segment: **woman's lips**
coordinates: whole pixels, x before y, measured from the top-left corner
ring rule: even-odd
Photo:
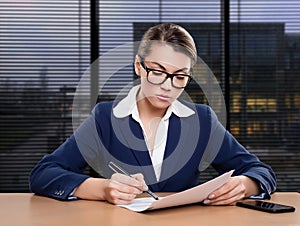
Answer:
[[[156,95],[157,98],[164,101],[169,101],[170,99],[170,97],[166,95],[158,94],[160,95]]]

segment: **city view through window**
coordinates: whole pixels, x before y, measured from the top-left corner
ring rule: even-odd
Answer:
[[[142,34],[150,25],[162,22],[174,22],[182,25],[191,32],[197,44],[198,54],[215,75],[224,93],[229,95],[228,129],[247,148],[273,167],[278,176],[278,190],[300,190],[300,145],[299,141],[300,131],[300,5],[297,1],[248,1],[240,0],[230,1],[229,60],[229,74],[224,73],[224,25],[222,21],[223,5],[218,1],[188,1],[183,3],[179,1],[135,1],[100,1],[98,18],[99,30],[99,57],[122,44],[139,40]],[[0,191],[28,191],[28,174],[31,169],[42,156],[51,152],[73,132],[72,123],[72,107],[74,94],[79,81],[91,62],[91,30],[90,0],[53,2],[44,0],[42,1],[1,1],[0,6],[0,180]],[[111,100],[129,83],[136,78],[132,69],[132,65],[128,65],[107,80],[108,76],[105,69],[113,67],[113,63],[109,62],[100,69],[99,78],[99,86],[106,82],[98,101]],[[192,83],[187,90],[194,102],[209,104],[199,86]],[[224,81],[228,75],[230,83],[226,88]],[[208,172],[207,178],[213,173]],[[134,50],[131,54],[133,60]]]

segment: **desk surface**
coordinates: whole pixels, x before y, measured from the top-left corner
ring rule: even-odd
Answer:
[[[0,193],[0,220],[2,226],[15,226],[19,225],[26,226],[48,226],[70,225],[74,226],[81,225],[87,225],[91,226],[95,225],[116,226],[133,226],[137,225],[150,226],[150,225],[179,226],[186,225],[191,226],[195,225],[200,226],[210,225],[251,226],[269,226],[300,226],[300,193],[276,193],[272,195],[271,201],[288,205],[292,205],[296,207],[296,212],[290,213],[271,214],[239,207],[235,206],[209,206],[193,205],[173,208],[146,212],[147,213],[136,213],[129,210],[100,201],[87,201],[83,200],[66,202],[24,193]]]

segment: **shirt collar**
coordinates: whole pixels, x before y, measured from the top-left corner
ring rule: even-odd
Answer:
[[[136,97],[138,92],[140,88],[140,84],[132,88],[129,92],[127,96],[118,103],[113,109],[113,113],[115,117],[119,118],[123,118],[133,114],[135,117],[138,112],[136,102]],[[183,104],[177,100],[175,100],[169,107],[164,117],[163,116],[163,120],[168,120],[172,113],[173,113],[179,117],[188,117],[194,114],[196,112],[190,108]]]

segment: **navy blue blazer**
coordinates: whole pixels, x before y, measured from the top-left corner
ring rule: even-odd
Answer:
[[[261,162],[258,158],[247,151],[221,124],[212,110],[209,106],[184,102],[184,104],[193,109],[196,114],[188,117],[179,118],[173,112],[169,120],[169,125],[166,146],[160,180],[157,181],[140,125],[130,116],[122,118],[116,118],[112,112],[115,102],[98,103],[90,115],[73,134],[59,147],[52,153],[47,155],[35,166],[30,175],[30,190],[37,194],[63,200],[69,199],[71,192],[89,176],[83,174],[85,168],[89,165],[103,177],[109,178],[113,172],[107,166],[110,161],[114,161],[131,173],[143,173],[146,182],[151,190],[155,192],[177,192],[190,188],[199,184],[200,174],[208,165],[212,165],[220,175],[234,168],[234,175],[244,175],[252,178],[260,184],[263,196],[267,199],[276,187],[275,174],[269,166]]]

